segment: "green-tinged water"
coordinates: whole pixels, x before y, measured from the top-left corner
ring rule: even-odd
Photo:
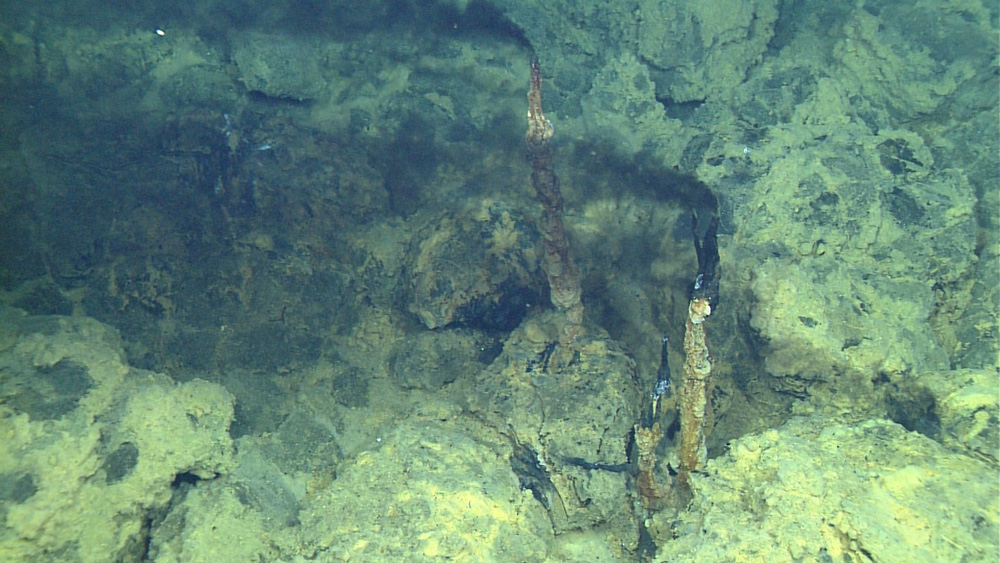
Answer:
[[[14,0],[0,6],[0,561],[457,561],[480,562],[763,561],[996,561],[1000,555],[1000,368],[997,319],[1000,300],[1000,96],[997,6],[991,2],[660,1],[227,2],[39,3]],[[685,369],[685,329],[692,286],[703,283],[695,247],[713,216],[718,219],[719,294],[704,325],[712,365],[703,424],[707,460],[690,473],[679,455]],[[583,329],[568,327],[559,261],[551,259],[553,224],[540,201],[525,148],[531,56],[540,60],[544,106],[571,258],[581,274]]]

